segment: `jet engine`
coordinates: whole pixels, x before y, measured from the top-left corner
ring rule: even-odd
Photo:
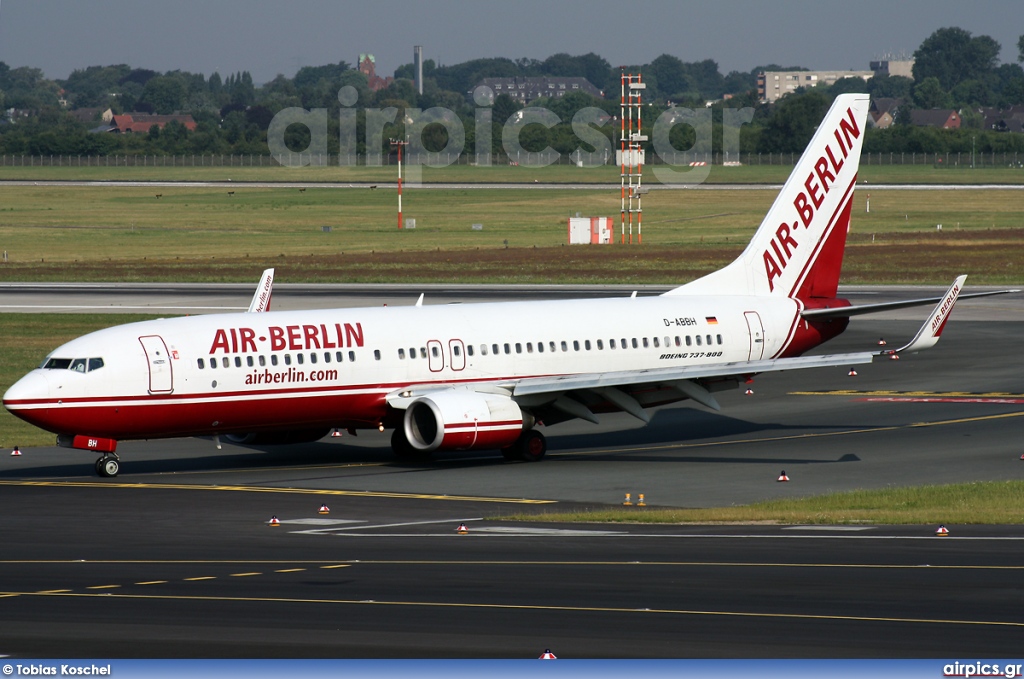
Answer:
[[[532,427],[534,422],[532,416],[523,413],[519,406],[507,395],[478,392],[468,389],[451,389],[428,394],[413,401],[407,408],[404,416],[403,427],[406,439],[415,450],[427,453],[437,450],[496,449],[508,447],[515,443],[525,429]]]

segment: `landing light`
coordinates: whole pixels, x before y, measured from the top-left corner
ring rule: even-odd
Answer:
[[[412,393],[410,390],[406,390],[400,393],[400,397],[406,398],[410,397]]]

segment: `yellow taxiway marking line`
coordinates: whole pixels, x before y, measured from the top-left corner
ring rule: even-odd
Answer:
[[[214,576],[201,576],[195,577],[185,578],[182,580],[190,582],[199,581],[212,580],[217,578]]]
[[[824,390],[820,391],[802,391],[788,392],[789,395],[830,396],[887,396],[898,397],[902,396],[911,397],[964,398],[1024,398],[1024,394],[1004,392],[959,392],[955,391],[945,392],[916,391],[869,390],[865,391],[855,390]]]
[[[426,494],[312,489],[273,487],[219,485],[203,485],[147,483],[97,482],[62,481],[0,481],[0,486],[39,487],[106,488],[162,490],[196,490],[311,495],[435,500],[517,504],[555,504],[556,500],[545,500]]]
[[[299,572],[307,570],[308,569],[302,568],[294,568],[290,569],[283,569],[275,570],[275,572],[280,573],[288,573]]]
[[[120,588],[120,585],[101,585],[99,586],[90,586],[86,588],[91,590],[108,589]]]
[[[320,566],[321,569],[333,569],[346,568],[351,566],[351,564],[337,564],[333,565],[328,565]]]
[[[156,581],[149,581],[139,582],[133,583],[136,585],[150,585],[165,584],[169,581],[163,580],[158,580]]]
[[[243,573],[236,573],[230,574],[230,577],[245,577],[263,575],[259,572],[245,572]]]
[[[73,591],[69,589],[60,589],[58,590],[45,590],[36,593],[41,594],[55,594],[68,593]]]
[[[1018,417],[1024,416],[1024,411],[1019,412],[927,422],[919,422],[870,428],[853,429],[828,432],[805,433],[770,437],[737,439],[691,443],[683,443],[610,449],[549,453],[549,457],[578,456],[598,456],[628,452],[643,452],[679,449],[688,449],[771,442],[843,436],[860,434],[888,432],[914,428],[933,427]]]
[[[1024,622],[929,618],[866,616],[735,611],[723,611],[688,609],[663,609],[587,606],[570,606],[457,602],[403,601],[257,597],[119,594],[43,594],[28,592],[10,592],[0,594],[15,595],[66,597],[93,597],[174,601],[229,602],[249,602],[297,604],[357,605],[454,609],[516,610],[523,611],[604,613],[615,614],[653,614],[687,616],[703,616],[831,621],[880,622],[913,624],[958,625],[1024,628]]]

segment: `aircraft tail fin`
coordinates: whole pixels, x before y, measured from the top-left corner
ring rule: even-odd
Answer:
[[[740,257],[724,268],[665,294],[700,294],[783,295],[806,302],[812,298],[835,298],[849,224],[869,101],[867,94],[843,94],[836,98],[757,231]]]

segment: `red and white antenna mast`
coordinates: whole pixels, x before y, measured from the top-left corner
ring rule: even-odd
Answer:
[[[408,140],[403,141],[391,139],[390,144],[392,148],[397,147],[398,167],[398,180],[397,184],[398,202],[398,229],[404,229],[402,209],[402,147],[408,145]]]
[[[626,221],[629,223],[629,243],[632,244],[634,214],[636,219],[637,233],[637,244],[642,243],[641,219],[642,215],[641,198],[642,192],[642,169],[644,157],[642,142],[647,141],[648,137],[642,133],[642,93],[646,86],[642,81],[642,74],[627,74],[621,66],[620,135],[620,157],[621,211],[620,215],[621,243],[626,244]]]

